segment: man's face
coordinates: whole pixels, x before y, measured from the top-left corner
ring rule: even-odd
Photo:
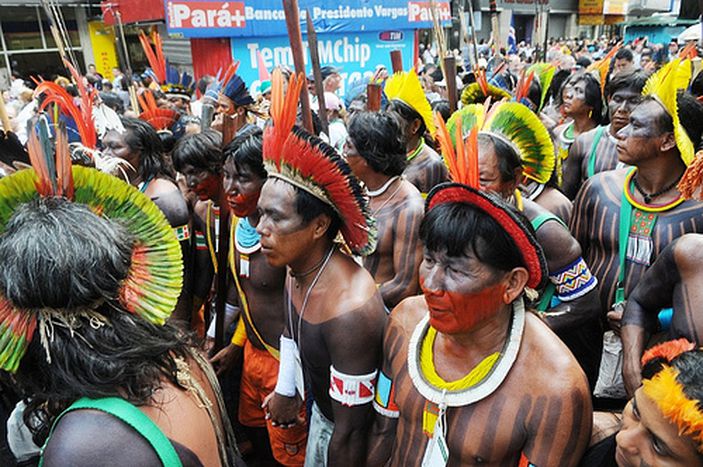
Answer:
[[[641,68],[646,69],[651,65],[649,65],[652,61],[652,57],[649,55],[642,55],[640,61]]]
[[[618,141],[617,145],[618,157],[621,162],[631,165],[635,165],[639,162],[657,157],[660,152],[660,147],[667,133],[662,130],[659,123],[665,112],[664,108],[654,100],[647,100],[635,107],[630,114],[629,123],[616,134]]]
[[[425,249],[419,271],[420,285],[429,310],[430,324],[442,334],[463,334],[474,329],[486,320],[494,316],[506,305],[504,275],[481,263],[472,252],[458,257],[452,257],[443,252],[435,252]]]
[[[218,96],[217,107],[217,112],[226,115],[232,115],[236,112],[236,107],[232,100],[221,94]]]
[[[220,179],[219,175],[215,174],[204,168],[200,168],[186,163],[181,169],[181,174],[185,177],[186,183],[189,189],[198,196],[201,201],[213,200],[214,201],[219,201],[219,187]]]
[[[703,464],[694,444],[689,436],[680,436],[677,425],[665,418],[655,401],[649,398],[641,388],[636,391],[634,397],[623,410],[622,426],[616,437],[616,444],[615,459],[619,467],[636,466],[660,466],[683,467],[699,466]]]
[[[631,112],[641,101],[641,95],[630,88],[617,90],[609,99],[608,104],[609,117],[611,124],[611,131],[614,135],[621,129],[629,123],[629,117]]]
[[[616,59],[614,65],[614,73],[626,73],[631,70],[633,66],[633,62],[626,59]]]
[[[305,224],[302,217],[296,210],[296,200],[297,194],[295,188],[288,183],[270,177],[264,184],[258,202],[258,208],[259,220],[256,228],[261,237],[262,252],[266,257],[268,263],[274,267],[283,267],[292,263],[307,253],[315,240],[314,233],[315,226],[313,221]]]
[[[479,177],[480,189],[484,191],[491,191],[497,194],[504,199],[508,199],[514,192],[517,185],[517,180],[505,182],[502,178],[499,167],[499,159],[494,146],[491,142],[481,142],[479,145]]]
[[[246,217],[255,213],[260,192],[266,179],[260,178],[250,167],[243,165],[237,168],[233,157],[229,157],[225,163],[223,169],[223,185],[229,206],[233,213],[238,217]]]
[[[323,81],[323,87],[325,92],[330,92],[334,93],[341,88],[341,77],[338,73],[334,73],[329,76]]]
[[[351,137],[348,136],[343,146],[342,154],[355,176],[360,179],[365,175],[365,168],[366,166],[364,158],[360,155]]]

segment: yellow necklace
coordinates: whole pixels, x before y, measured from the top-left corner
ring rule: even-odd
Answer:
[[[492,370],[501,355],[500,352],[496,352],[486,357],[466,375],[461,379],[449,382],[444,380],[436,371],[434,364],[434,357],[433,346],[436,338],[437,330],[430,325],[423,340],[420,351],[420,369],[425,379],[431,384],[439,389],[445,389],[448,391],[458,391],[470,388],[481,382]]]
[[[218,262],[217,258],[216,249],[212,241],[211,230],[211,219],[213,207],[213,202],[209,200],[208,204],[206,216],[206,232],[208,249],[210,254],[215,273],[219,272],[218,271]]]

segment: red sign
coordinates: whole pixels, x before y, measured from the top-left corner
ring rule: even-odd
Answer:
[[[127,24],[142,21],[152,21],[164,19],[164,15],[163,0],[106,0],[101,3],[101,8],[103,12],[103,20],[106,25],[116,25],[115,16],[116,12],[120,12],[122,24]]]
[[[196,1],[181,1],[176,0],[167,2],[167,24],[169,29],[189,29],[212,28],[244,28],[246,24],[244,10],[244,3],[238,2]]]
[[[431,2],[420,2],[408,1],[408,22],[421,22],[432,21]],[[438,21],[446,21],[451,20],[451,14],[449,2],[440,2],[438,1],[434,3],[436,7],[435,13],[438,17]]]

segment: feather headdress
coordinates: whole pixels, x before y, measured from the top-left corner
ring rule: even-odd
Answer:
[[[534,73],[535,78],[537,79],[541,87],[541,96],[537,111],[538,113],[543,108],[547,94],[551,85],[554,75],[556,71],[556,67],[548,63],[536,63],[527,68],[527,73]]]
[[[385,94],[389,101],[398,100],[411,108],[420,115],[426,127],[432,136],[434,136],[436,129],[433,118],[432,109],[426,97],[419,79],[415,71],[413,70],[407,72],[399,72],[387,79],[384,90]]]
[[[195,89],[195,82],[192,75],[184,71],[180,73],[177,68],[169,64],[167,66],[166,79],[164,83],[162,83],[161,88],[165,95],[170,98],[175,97],[187,100],[189,101]]]
[[[33,170],[22,170],[0,180],[0,233],[4,232],[7,224],[20,206],[41,197],[62,197],[87,206],[96,214],[124,225],[135,239],[129,272],[116,294],[125,310],[156,324],[163,324],[174,309],[181,290],[183,266],[180,247],[174,232],[158,207],[144,194],[116,178],[92,169],[71,165],[65,133],[60,123],[54,146],[49,139],[48,128],[44,120],[39,119],[37,131],[31,131],[28,147]],[[42,308],[40,312],[34,309],[20,309],[0,294],[0,369],[11,372],[16,371],[21,359],[30,343],[38,323],[43,317],[71,313],[71,310]]]
[[[681,124],[678,112],[677,96],[679,91],[687,88],[691,78],[691,67],[689,59],[676,58],[664,66],[649,78],[642,92],[642,96],[653,96],[664,108],[671,117],[673,122],[675,140],[682,159],[686,166],[689,166],[694,159],[695,155],[694,145],[690,138]]]
[[[510,102],[502,101],[493,105],[486,116],[485,106],[478,104],[469,105],[454,113],[449,120],[447,126],[450,130],[452,141],[457,141],[454,136],[459,120],[463,128],[471,128],[475,126],[481,131],[498,137],[515,149],[522,162],[524,175],[532,180],[542,184],[546,183],[550,179],[555,163],[555,156],[554,147],[548,131],[537,115],[524,105],[517,102]]]
[[[607,81],[608,75],[613,58],[621,47],[621,44],[617,44],[602,58],[591,64],[586,70],[593,73],[599,81],[601,89],[601,95],[603,95]]]
[[[292,75],[288,84],[287,92],[284,92],[284,79],[280,70],[276,68],[272,77],[271,117],[273,124],[265,130],[263,142],[263,157],[269,176],[283,180],[311,194],[334,209],[342,221],[341,233],[352,252],[362,256],[370,254],[375,249],[377,237],[375,221],[370,214],[367,203],[358,181],[347,164],[335,150],[318,138],[295,126],[298,103],[301,89],[305,81],[303,77]]]
[[[142,110],[139,116],[139,118],[147,122],[157,131],[169,130],[179,118],[179,114],[176,110],[165,108],[159,108],[153,95],[150,90],[146,90],[138,96],[139,103]]]
[[[435,115],[438,131],[437,136],[443,156],[453,182],[439,185],[429,193],[426,203],[426,212],[443,203],[462,203],[471,205],[489,215],[508,233],[516,244],[523,257],[523,261],[529,273],[528,286],[535,289],[542,288],[547,277],[547,265],[542,251],[528,222],[511,207],[495,196],[479,190],[478,135],[481,121],[485,118],[483,105],[471,105],[470,110],[453,121],[451,125],[446,125],[438,111]],[[463,132],[463,128],[470,128],[467,134]],[[451,126],[453,135],[449,135]]]
[[[167,65],[163,50],[163,46],[160,34],[153,29],[150,35],[153,43],[153,48],[146,34],[140,30],[139,35],[139,39],[146,56],[152,72],[158,84],[162,85],[166,82],[167,74]]]
[[[529,98],[529,91],[534,79],[534,72],[528,72],[524,69],[521,74],[515,89],[515,101],[521,103],[534,112],[538,111],[539,102],[531,102]]]
[[[477,104],[483,104],[489,97],[494,101],[512,98],[509,92],[488,82],[484,69],[476,69],[474,73],[477,82],[469,84],[461,94],[461,101],[464,105]]]

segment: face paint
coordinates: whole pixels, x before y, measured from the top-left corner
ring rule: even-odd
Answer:
[[[505,303],[503,298],[505,290],[505,285],[500,283],[485,288],[478,292],[465,294],[442,290],[430,290],[424,287],[424,281],[420,280],[420,284],[430,313],[430,323],[437,331],[447,334],[457,334],[469,331],[483,321],[495,315]]]
[[[260,191],[248,194],[239,194],[235,196],[228,196],[227,199],[229,205],[232,211],[237,217],[241,218],[250,216],[256,211],[258,199],[259,199]]]

